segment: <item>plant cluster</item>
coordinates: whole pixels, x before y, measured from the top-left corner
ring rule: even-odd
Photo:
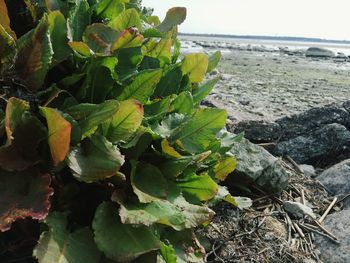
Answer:
[[[152,15],[152,10],[142,7],[139,0],[0,0],[0,140],[0,256],[6,260],[14,256],[14,246],[18,246],[24,251],[29,241],[30,257],[23,261],[84,263],[111,262],[201,262],[205,252],[193,230],[209,223],[214,214],[209,205],[222,200],[238,205],[226,188],[218,185],[235,169],[235,159],[226,153],[238,138],[223,131],[227,117],[225,110],[200,107],[200,103],[211,91],[218,79],[213,79],[203,83],[206,74],[215,68],[220,59],[220,53],[180,55],[181,44],[177,38],[177,26],[185,20],[187,9],[178,7],[170,9],[163,21]]]

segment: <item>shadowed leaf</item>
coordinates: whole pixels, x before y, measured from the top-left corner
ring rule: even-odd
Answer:
[[[85,0],[79,0],[78,2],[77,0],[77,4],[75,7],[70,13],[68,20],[68,32],[69,40],[72,41],[81,41],[84,32],[86,27],[90,24],[90,16],[91,16],[88,2]]]
[[[216,84],[219,80],[219,78],[215,78],[215,79],[210,80],[204,84],[194,90],[192,96],[193,94],[193,101],[195,104],[199,104],[204,98],[208,96]]]
[[[47,217],[45,221],[49,228],[48,231],[43,232],[34,251],[33,256],[37,258],[40,263],[64,262],[85,263],[99,263],[102,256],[95,243],[94,240],[92,231],[87,227],[79,229],[71,233],[67,229],[67,220],[66,215],[58,212],[53,212]]]
[[[29,217],[40,220],[44,219],[48,213],[50,206],[49,197],[52,195],[53,191],[50,187],[51,180],[49,175],[42,175],[35,172],[8,173],[0,170],[0,231],[4,231],[9,230],[12,223],[18,219]]]
[[[97,208],[93,222],[93,226],[95,238],[95,241],[98,247],[108,258],[122,262],[129,262],[141,255],[151,251],[158,250],[160,246],[158,238],[153,234],[151,229],[144,226],[135,227],[131,225],[121,224],[117,209],[110,203],[103,203]]]
[[[6,5],[5,0],[0,0],[0,24],[10,36],[14,39],[16,39],[16,35],[14,31],[13,32],[10,26],[10,19],[8,15],[8,10]]]
[[[111,47],[113,43],[114,43],[118,36],[118,32],[107,26],[101,23],[96,23],[87,27],[84,33],[83,38],[84,42],[89,46],[92,51],[98,54],[104,55],[108,55],[110,52]]]
[[[118,148],[108,141],[103,136],[99,135],[95,135],[82,142],[80,146],[74,147],[68,155],[67,158],[67,163],[74,175],[78,180],[83,181],[89,183],[104,179],[109,178],[117,174],[117,173],[124,162],[124,158],[119,151]]]

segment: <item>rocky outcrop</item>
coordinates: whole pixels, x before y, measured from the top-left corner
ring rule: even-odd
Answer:
[[[300,114],[281,118],[273,122],[257,121],[243,121],[237,124],[233,131],[236,133],[244,132],[246,138],[255,143],[264,143],[271,142],[277,144],[270,152],[279,156],[286,155],[290,156],[299,163],[303,163],[326,166],[336,163],[350,156],[350,101],[340,104],[333,104],[322,107],[311,109]]]
[[[316,47],[311,47],[306,50],[306,57],[310,57],[325,58],[331,58],[335,56],[335,53],[332,51],[324,48]]]
[[[340,197],[340,198],[350,193],[350,158],[344,161],[337,164],[322,172],[317,178],[327,189],[329,191],[334,195]],[[345,200],[344,204],[346,208],[350,209],[350,197]]]
[[[350,239],[349,241],[350,233],[350,210],[343,210],[343,211],[329,215],[325,218],[324,224],[327,229],[338,238],[340,244],[336,244],[326,237],[315,234],[317,246],[321,253],[325,263],[349,263],[350,257]]]
[[[245,139],[241,141],[235,144],[232,148],[230,152],[234,155],[237,160],[237,167],[235,171],[228,179],[226,183],[230,186],[237,187],[241,187],[250,186],[254,183],[267,193],[278,193],[287,187],[289,178],[294,172],[288,168],[280,158],[276,158],[263,148],[252,143]]]

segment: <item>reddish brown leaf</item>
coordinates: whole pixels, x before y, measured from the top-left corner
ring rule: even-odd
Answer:
[[[5,3],[5,0],[0,0],[0,23],[4,28],[8,34],[10,34],[15,40],[16,38],[16,34],[12,30],[10,27],[10,19],[9,19],[7,7]]]
[[[50,206],[49,198],[53,193],[53,189],[50,187],[51,179],[49,175],[43,175],[36,172],[31,172],[11,173],[0,171],[0,233],[10,229],[12,223],[19,219],[30,217],[34,219],[42,220],[47,216]]]

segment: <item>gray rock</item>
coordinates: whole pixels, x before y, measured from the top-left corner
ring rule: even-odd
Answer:
[[[350,132],[343,126],[339,124],[330,124],[312,132],[307,136],[301,136],[276,144],[275,153],[280,156],[288,155],[298,163],[317,164],[325,165],[331,163],[340,156],[349,152],[350,142]]]
[[[298,202],[287,201],[283,203],[283,205],[284,209],[295,217],[299,218],[303,218],[305,216],[309,216],[314,219],[316,219],[316,216],[311,208],[303,204]]]
[[[265,191],[269,193],[276,193],[280,192],[287,187],[289,178],[292,175],[293,171],[289,170],[286,165],[284,165],[283,161],[275,157],[263,148],[252,143],[245,139],[240,142],[235,144],[232,148],[230,152],[234,155],[237,160],[237,167],[235,171],[228,179],[228,185],[236,186],[240,185],[249,187],[250,184],[254,182]]]
[[[317,247],[321,251],[321,255],[325,263],[349,263],[350,261],[350,210],[344,210],[340,212],[332,214],[327,216],[324,222],[326,228],[338,238],[340,242],[340,245],[336,244],[325,237],[315,234]]]
[[[316,177],[316,173],[315,169],[312,165],[302,164],[303,165],[299,165],[299,167],[303,172],[305,176],[310,177]]]
[[[235,133],[239,133],[244,132],[245,134],[245,138],[253,142],[261,143],[262,142],[269,142],[274,141],[278,139],[281,133],[281,131],[280,127],[277,123],[273,122],[257,121],[243,121],[239,123],[238,124],[234,129]]]
[[[329,58],[336,56],[334,55],[336,54],[332,51],[324,48],[316,47],[311,47],[306,50],[306,57]]]
[[[332,194],[341,197],[349,193],[350,193],[350,158],[344,161],[335,165],[321,173],[317,178]],[[343,204],[348,208],[350,208],[350,198],[347,198]]]

